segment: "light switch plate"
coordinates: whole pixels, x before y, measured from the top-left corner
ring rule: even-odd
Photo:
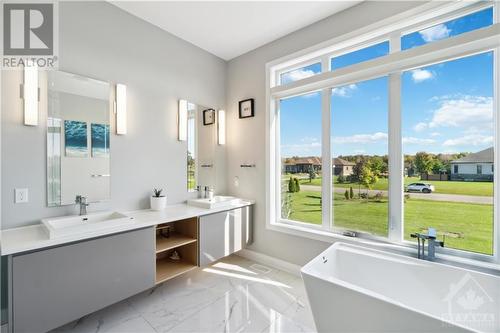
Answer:
[[[28,201],[28,189],[26,188],[16,188],[15,191],[15,203],[27,203]]]

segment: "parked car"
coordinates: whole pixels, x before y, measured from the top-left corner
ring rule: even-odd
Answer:
[[[435,189],[434,185],[426,183],[412,183],[406,186],[406,192],[415,192],[430,193],[435,191]]]

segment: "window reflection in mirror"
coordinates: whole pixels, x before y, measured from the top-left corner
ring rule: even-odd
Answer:
[[[110,84],[78,75],[57,71],[48,71],[47,76],[47,176],[47,196],[48,206],[56,206],[74,204],[76,195],[86,196],[89,202],[108,200],[110,196],[110,101]]]
[[[197,171],[196,164],[197,166],[196,135],[196,128],[197,120],[196,111],[197,109],[195,104],[187,102],[187,107],[187,124],[188,128],[187,133],[187,186],[188,192],[192,192],[196,189],[197,181]]]
[[[202,106],[188,101],[178,106],[187,110],[181,109],[182,114],[185,111],[187,122],[187,136],[186,140],[187,158],[186,162],[187,188],[188,192],[195,192],[198,185],[202,189],[208,186],[210,188],[215,189],[215,182],[216,178],[215,173],[215,148],[217,144],[216,139],[217,135],[216,130],[216,114],[213,108]]]

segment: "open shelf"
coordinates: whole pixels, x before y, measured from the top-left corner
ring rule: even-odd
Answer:
[[[198,218],[190,218],[188,219],[180,220],[161,224],[156,226],[156,284],[159,284],[194,269],[198,266]],[[174,252],[178,253],[180,260],[173,260],[169,258]]]
[[[168,238],[164,237],[156,237],[156,253],[160,253],[171,249],[192,243],[196,242],[198,239],[192,237],[186,236],[182,234],[176,233],[172,233]]]
[[[178,276],[191,270],[196,268],[197,266],[187,261],[182,260],[178,261],[174,261],[168,258],[157,259],[156,266],[156,284],[161,283]]]

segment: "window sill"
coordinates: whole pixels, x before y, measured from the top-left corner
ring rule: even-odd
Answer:
[[[274,223],[267,223],[266,227],[270,230],[309,239],[321,241],[327,243],[343,242],[347,243],[360,245],[384,251],[388,251],[394,253],[407,256],[416,256],[416,249],[411,245],[407,245],[380,240],[352,237],[346,236],[317,228],[310,228],[303,226],[279,222]],[[436,254],[438,264],[439,263],[480,271],[495,275],[500,276],[500,264],[447,254]]]

